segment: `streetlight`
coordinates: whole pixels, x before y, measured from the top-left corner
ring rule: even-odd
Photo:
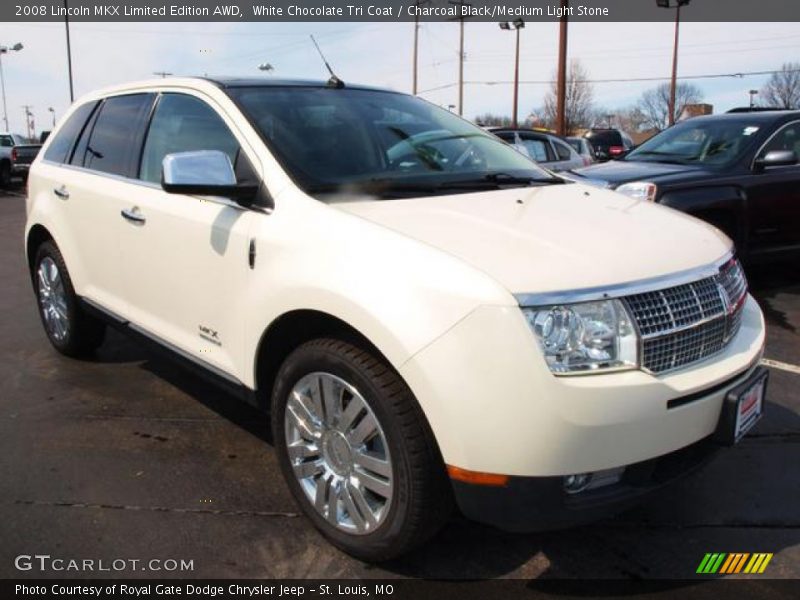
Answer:
[[[674,123],[675,119],[676,88],[677,82],[678,49],[679,45],[679,35],[680,15],[681,7],[689,5],[691,0],[673,0],[656,0],[657,6],[665,9],[676,8],[675,31],[675,36],[673,56],[673,64],[670,93],[668,122],[671,127]]]
[[[35,134],[34,113],[30,110],[34,107],[31,105],[23,105],[24,112],[25,116],[27,137],[29,140],[32,139]]]
[[[0,46],[0,87],[2,87],[3,107],[4,122],[6,131],[9,131],[6,100],[4,77],[2,67],[2,55],[12,51],[18,52],[23,49],[23,45],[21,43],[17,43],[12,47]]]
[[[519,81],[520,38],[520,30],[525,27],[525,22],[520,17],[512,22],[503,22],[499,23],[499,27],[503,30],[510,31],[514,29],[516,33],[515,69],[514,76],[513,105],[512,127],[518,128],[518,103]]]
[[[52,123],[54,129],[56,125],[56,115],[55,110],[53,107],[49,107],[48,110],[52,115]]]
[[[750,107],[751,109],[755,107],[755,96],[759,94],[759,90],[753,89],[752,89],[748,92],[750,96]]]

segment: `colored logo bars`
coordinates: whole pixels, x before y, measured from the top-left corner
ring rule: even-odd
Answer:
[[[755,574],[759,574],[764,572],[773,555],[772,553],[706,553],[703,559],[697,568],[696,573],[701,574],[736,574],[740,573]]]

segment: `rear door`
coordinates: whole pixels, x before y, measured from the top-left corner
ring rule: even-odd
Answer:
[[[138,219],[127,222],[121,238],[125,265],[126,296],[130,299],[130,320],[134,328],[225,374],[236,376],[244,332],[241,306],[247,299],[246,289],[252,273],[248,262],[250,230],[259,213],[241,207],[229,199],[165,193],[160,185],[162,161],[167,154],[200,150],[220,150],[228,155],[238,174],[247,173],[247,178],[259,179],[255,154],[233,132],[235,125],[210,99],[185,93],[163,93],[157,101],[144,142],[138,174],[138,193],[124,208]]]
[[[63,237],[67,252],[65,256],[71,271],[75,271],[78,294],[116,314],[123,315],[126,311],[124,280],[124,266],[121,261],[119,241],[125,223],[119,214],[137,188],[128,179],[140,145],[144,122],[153,101],[153,94],[140,93],[108,97],[97,106],[87,105],[76,110],[92,112],[92,116],[82,127],[76,142],[68,146],[66,136],[63,141],[56,138],[49,147],[43,163],[63,161],[61,166],[52,168],[44,163],[38,173],[47,177],[47,185],[58,200],[55,204],[64,214],[60,221],[67,225],[57,237]]]
[[[557,158],[546,136],[530,132],[523,131],[519,133],[519,142],[525,150],[529,157],[538,163],[546,167],[551,168]]]
[[[583,160],[578,153],[565,142],[554,138],[549,138],[555,154],[555,161],[551,164],[546,166],[556,171],[560,171],[583,167],[584,165]]]

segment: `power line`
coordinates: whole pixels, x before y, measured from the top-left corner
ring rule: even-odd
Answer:
[[[790,70],[776,70],[696,75],[680,76],[677,78],[683,80],[693,80],[727,78],[741,78],[749,76],[770,75],[778,73],[787,73],[800,72],[800,69],[792,69]],[[640,78],[598,79],[592,79],[576,80],[576,83],[617,83],[668,81],[671,77],[642,77]],[[513,84],[513,81],[501,80],[495,80],[493,81],[465,81],[464,85],[502,85]],[[551,85],[556,82],[553,80],[520,80],[519,84],[538,85]],[[450,83],[420,91],[421,94],[455,87],[457,83]]]

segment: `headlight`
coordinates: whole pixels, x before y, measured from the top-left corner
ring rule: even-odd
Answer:
[[[616,191],[636,199],[650,201],[655,201],[657,190],[656,184],[648,182],[634,182],[620,185],[616,190]]]
[[[602,301],[537,308],[523,308],[523,312],[543,352],[550,370],[557,374],[570,374],[596,372],[638,367],[638,336],[626,308],[619,300]]]

